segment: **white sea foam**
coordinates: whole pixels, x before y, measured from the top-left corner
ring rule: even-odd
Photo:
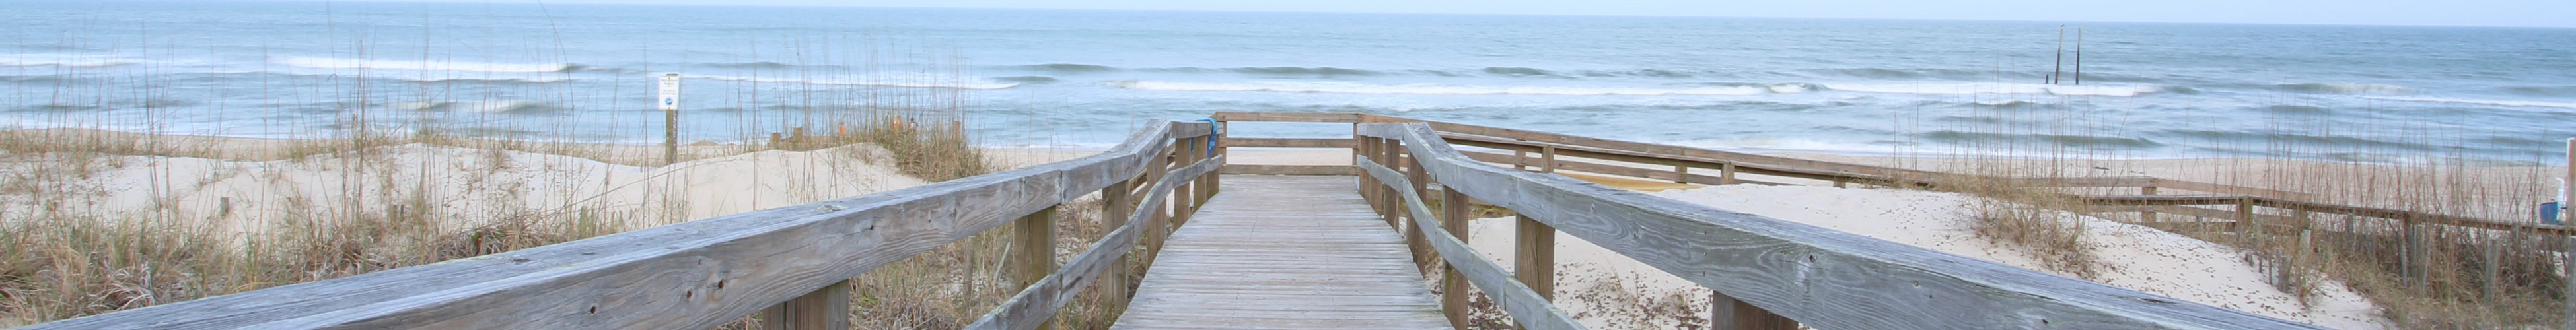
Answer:
[[[895,74],[871,77],[864,76],[840,78],[789,77],[698,76],[692,75],[683,77],[694,79],[767,83],[805,84],[917,88],[988,90],[1008,89],[1019,86],[1019,83],[992,83],[990,79],[978,77],[934,75],[910,75]]]
[[[2560,102],[2530,101],[2500,100],[2477,100],[2434,98],[2404,97],[2362,97],[2367,99],[2410,102],[2451,103],[2519,107],[2543,107],[2576,109],[2576,103]]]
[[[2389,85],[2367,84],[2319,83],[2304,83],[2300,84],[2286,84],[2276,85],[2276,87],[2295,91],[2318,93],[2356,95],[2366,94],[2375,95],[2391,95],[2408,93],[2414,91],[2408,87]]]
[[[104,67],[131,64],[137,63],[133,61],[93,57],[73,56],[48,56],[26,57],[14,57],[0,56],[0,66],[46,66],[69,67]]]
[[[1638,96],[1691,95],[1757,95],[1771,92],[1771,88],[1748,86],[1685,88],[1607,88],[1585,87],[1510,87],[1425,84],[1411,84],[1391,85],[1330,82],[1198,83],[1148,81],[1120,81],[1112,84],[1118,88],[1136,90],[1175,91],[1315,93],[1350,94],[1470,95],[1615,95]]]
[[[526,101],[497,101],[495,102],[409,102],[390,104],[394,107],[409,110],[419,111],[442,110],[455,110],[482,113],[500,113],[540,106],[538,103]]]
[[[292,56],[270,56],[271,63],[294,67],[324,69],[367,69],[433,71],[458,71],[504,73],[525,73],[558,72],[569,70],[574,66],[568,63],[491,63],[456,61],[422,60],[387,60],[327,58]]]
[[[1957,95],[1980,94],[2027,94],[2044,95],[2132,97],[2140,95],[2162,92],[2164,87],[2152,85],[2053,85],[2031,84],[1828,84],[1822,88],[1843,91],[1877,93]]]

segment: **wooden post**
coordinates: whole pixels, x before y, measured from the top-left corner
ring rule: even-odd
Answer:
[[[1180,182],[1169,196],[1169,201],[1172,205],[1173,211],[1171,222],[1173,226],[1185,226],[1193,214],[1196,207],[1197,197],[1197,180],[1194,179]],[[1173,163],[1177,166],[1188,166],[1204,158],[1203,145],[1200,138],[1184,138],[1177,140],[1174,148],[1177,160]]]
[[[1144,212],[1150,212],[1146,217],[1146,222],[1141,233],[1142,239],[1141,245],[1146,247],[1144,263],[1149,266],[1155,261],[1164,242],[1169,233],[1167,223],[1166,202],[1169,198],[1154,199],[1142,197],[1151,194],[1152,191],[1145,191],[1131,196],[1132,202],[1143,206]],[[1135,181],[1139,188],[1153,189],[1152,184],[1160,181],[1162,177],[1168,174],[1169,160],[1162,154],[1157,154],[1150,157],[1146,170],[1140,181]]]
[[[2158,221],[2157,213],[2152,205],[2140,205],[2140,223],[2152,223]],[[2150,185],[2148,186],[2140,187],[2142,195],[2152,196],[2157,194],[2157,187]]]
[[[1552,299],[1553,295],[1555,229],[1524,215],[1516,216],[1517,226],[1515,244],[1515,277],[1543,298]]]
[[[1468,329],[1467,314],[1470,308],[1467,292],[1470,288],[1463,274],[1453,264],[1442,262],[1443,275],[1442,308],[1453,326],[1460,330]],[[1439,217],[1442,223],[1441,227],[1453,235],[1461,242],[1470,242],[1470,202],[1468,196],[1454,189],[1444,189],[1442,213]],[[1466,255],[1459,258],[1482,258],[1476,255]]]
[[[852,314],[850,308],[851,283],[847,280],[843,280],[765,309],[761,313],[762,329],[831,330],[849,329],[849,320]]]
[[[1730,161],[1726,163],[1721,163],[1720,185],[1727,185],[1736,184],[1735,179],[1736,165]]]
[[[1712,290],[1711,314],[1712,330],[1792,330],[1798,328],[1798,322],[1732,298],[1723,293]]]
[[[1108,187],[1101,191],[1101,218],[1105,227],[1115,230],[1128,224],[1128,219],[1131,214],[1133,206],[1128,196],[1133,192],[1136,181],[1132,179],[1113,183]],[[1130,296],[1128,289],[1129,265],[1133,258],[1121,253],[1118,261],[1104,274],[1099,282],[1108,306],[1125,307]]]
[[[1543,146],[1541,158],[1541,172],[1546,173],[1555,173],[1556,169],[1556,148],[1552,146]]]
[[[2421,238],[2421,233],[2412,219],[2401,219],[2400,223],[2403,231],[2400,250],[2401,254],[2401,281],[2410,285],[2418,284],[2420,272],[2416,269],[2423,264],[2417,259],[2423,252],[2419,242]]]
[[[1527,156],[1527,152],[1522,150],[1513,150],[1513,156],[1514,154],[1512,165],[1515,170],[1527,170],[1527,166],[1523,161]]]
[[[658,107],[666,113],[666,140],[665,165],[673,164],[678,161],[677,152],[677,135],[678,107],[681,77],[675,73],[668,73],[660,78],[658,91],[659,95]]]
[[[1057,265],[1054,261],[1054,220],[1058,207],[1050,206],[1025,216],[1014,223],[1011,253],[1009,260],[1012,270],[1014,287],[1023,288],[1036,284],[1040,280],[1054,272]],[[1040,330],[1050,328],[1053,322],[1039,326]]]
[[[1676,176],[1673,181],[1678,184],[1687,184],[1688,169],[1689,167],[1683,164],[1677,163],[1674,165]]]
[[[1409,223],[1400,221],[1404,216],[1406,205],[1402,197],[1394,188],[1382,184],[1372,187],[1380,190],[1379,210],[1381,215],[1388,223]],[[1380,143],[1376,154],[1372,157],[1377,160],[1378,165],[1392,169],[1401,165],[1395,160],[1397,151],[1402,148],[1401,141],[1396,139],[1379,139]]]
[[[1208,199],[1220,191],[1221,177],[1217,172],[1206,173],[1205,180],[1207,186],[1205,190]],[[1223,121],[1216,121],[1211,138],[1215,141],[1222,141],[1229,131],[1225,129],[1227,122]],[[1221,144],[1211,144],[1215,146],[1211,154],[1216,157],[1221,157],[1227,155],[1229,147],[1224,146]],[[1218,166],[1222,167],[1222,163]]]
[[[2563,177],[2561,196],[2559,201],[2561,225],[2576,225],[2576,222],[2567,221],[2563,219],[2576,219],[2576,207],[2571,207],[2570,203],[2576,203],[2576,189],[2570,185],[2576,185],[2576,138],[2569,138],[2567,142],[2567,157],[2570,162],[2567,166],[2567,176]],[[2576,278],[2576,236],[2560,238],[2565,241],[2562,265],[2567,278]],[[2566,309],[2564,317],[2566,322],[2563,329],[2576,330],[2576,303],[2565,303]],[[2571,302],[2576,302],[2576,285],[2563,285],[2565,291],[2562,296]]]
[[[2238,233],[2239,241],[2252,239],[2252,233],[2260,230],[2258,222],[2255,221],[2255,215],[2251,198],[2238,198],[2236,205],[2237,220],[2235,228]]]

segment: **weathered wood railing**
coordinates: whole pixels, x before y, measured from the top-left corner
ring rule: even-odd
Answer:
[[[1744,184],[1781,185],[1742,176],[1793,178],[1829,181],[1838,187],[1853,183],[1937,188],[1943,182],[1998,182],[2021,187],[2102,188],[2136,189],[2136,195],[2059,194],[2087,206],[2077,211],[2092,213],[2134,212],[2140,224],[2167,229],[2200,228],[2213,225],[2239,232],[2259,232],[2306,237],[2312,230],[2352,230],[2365,227],[2322,225],[2318,223],[2376,221],[2396,226],[2394,232],[2344,233],[2394,236],[2391,249],[2399,252],[2403,278],[2415,279],[2434,263],[2430,237],[2446,228],[2485,230],[2487,234],[2517,237],[2575,236],[2576,231],[2566,226],[2475,218],[2428,212],[2313,202],[2314,195],[2298,192],[2149,177],[1992,177],[1819,161],[1482,126],[1353,113],[1220,112],[1211,117],[1223,122],[1426,123],[1447,143],[1512,151],[1508,153],[1462,151],[1468,158],[1540,172],[1573,171],[1648,180],[1707,185]],[[1279,139],[1244,143],[1248,146],[1310,147],[1361,146],[1352,140],[1328,139]],[[1227,173],[1339,173],[1356,171],[1323,167],[1233,169]],[[2576,246],[2557,240],[2540,240],[2542,247],[2554,250]],[[2489,262],[2486,277],[2495,278],[2503,270]],[[2349,217],[2325,219],[2324,215],[2344,215]],[[1571,161],[1567,158],[1589,159],[1594,161]]]
[[[1555,175],[1494,167],[1456,151],[1426,123],[1372,123],[1359,126],[1355,145],[1367,175],[1361,190],[1390,217],[1390,224],[1410,223],[1408,232],[1428,240],[1448,266],[1443,302],[1463,302],[1467,282],[1491,296],[1515,321],[1528,328],[1579,328],[1546,303],[1545,294],[1522,282],[1551,268],[1522,266],[1523,279],[1511,279],[1466,247],[1462,233],[1469,216],[1462,201],[1473,199],[1511,209],[1523,217],[1520,236],[1548,235],[1556,229],[1713,290],[1719,328],[1788,330],[1801,321],[1822,328],[1869,329],[1925,328],[1942,329],[2062,328],[2299,329],[2311,326],[2053,275],[1792,222],[1727,211],[1605,187]],[[1426,182],[1442,185],[1443,212],[1435,216],[1423,205]],[[1462,303],[1445,303],[1454,324],[1464,324]],[[1543,250],[1526,244],[1553,244],[1539,240],[1523,240],[1519,251]],[[1524,265],[1540,263],[1518,255]]]
[[[767,329],[845,329],[849,316],[848,279],[963,238],[1015,222],[1011,262],[1017,281],[1028,288],[971,326],[980,329],[1029,329],[1042,325],[1076,293],[1105,276],[1111,299],[1127,299],[1124,261],[1134,245],[1146,245],[1146,259],[1178,220],[1216,191],[1214,171],[1224,163],[1221,149],[1211,147],[1212,123],[1155,122],[1104,154],[881,193],[743,213],[520,250],[39,324],[28,329],[280,328],[708,329],[758,312]],[[1102,196],[1104,217],[1115,229],[1059,270],[1053,261],[1053,219],[1058,205],[1095,192]]]

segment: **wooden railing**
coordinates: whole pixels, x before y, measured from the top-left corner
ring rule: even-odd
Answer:
[[[977,329],[1028,329],[1041,326],[1076,293],[1106,276],[1112,299],[1125,299],[1126,267],[1118,267],[1134,245],[1145,245],[1147,261],[1171,228],[1218,189],[1214,171],[1225,162],[1210,123],[1159,122],[1151,125],[1104,154],[876,194],[743,213],[533,248],[39,324],[28,329],[263,328],[708,329],[758,313],[765,329],[838,329],[848,327],[850,278],[980,232],[1016,222],[1010,261],[1016,280],[1027,288],[971,325]],[[1103,217],[1114,229],[1060,269],[1053,262],[1052,220],[1059,204],[1096,192],[1104,198]]]
[[[1211,117],[1220,122],[1417,123],[1429,125],[1445,143],[1512,151],[1512,153],[1461,151],[1469,159],[1540,172],[1572,171],[1648,180],[1707,185],[1740,184],[1782,185],[1743,176],[1779,177],[1828,181],[1838,187],[1855,184],[1941,189],[1942,182],[2000,182],[2025,187],[2045,187],[2135,189],[2136,195],[2091,195],[2060,193],[2067,200],[2081,201],[2086,213],[2136,212],[2142,225],[2171,229],[2214,225],[2241,232],[2261,231],[2297,234],[2314,230],[2347,230],[2354,226],[2322,226],[2315,223],[2330,221],[2380,221],[2397,225],[2391,249],[2399,252],[2403,278],[2427,273],[2433,254],[2428,232],[2444,227],[2477,229],[2534,236],[2576,236],[2568,226],[2486,219],[2427,212],[2318,202],[2308,193],[2150,177],[1992,177],[1799,159],[1551,133],[1353,113],[1218,112]],[[1264,141],[1261,146],[1290,145],[1300,147],[1365,144],[1342,139],[1282,139],[1278,142]],[[1268,168],[1235,168],[1230,164],[1227,173],[1292,173]],[[2576,247],[2561,240],[2542,240],[2542,247],[2554,250]],[[1330,168],[1297,168],[1301,173],[1340,173]],[[2485,271],[2491,279],[2503,270],[2490,263]],[[2175,216],[2190,217],[2184,221],[2159,221]],[[2320,215],[2348,215],[2337,219]]]
[[[1525,239],[1518,241],[1519,278],[1512,278],[1467,247],[1464,232],[1469,198],[1511,209],[1521,216],[1518,237],[1547,236],[1558,230],[1713,290],[1719,329],[1791,329],[1801,322],[1831,329],[1994,329],[2017,328],[2116,329],[2303,329],[2311,326],[1953,255],[1808,225],[1638,194],[1559,176],[1493,166],[1458,152],[1428,123],[1371,123],[1358,125],[1355,149],[1367,174],[1361,188],[1365,196],[1417,242],[1427,242],[1446,264],[1443,301],[1454,324],[1464,324],[1464,283],[1473,283],[1523,327],[1538,329],[1580,329],[1546,301],[1547,293],[1529,284],[1550,283],[1551,261],[1531,260],[1553,242]],[[1440,184],[1444,211],[1435,216],[1425,205],[1425,183]]]

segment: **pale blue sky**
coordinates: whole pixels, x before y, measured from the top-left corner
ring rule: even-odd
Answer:
[[[1926,1],[1886,0],[1775,0],[1741,1],[1642,0],[1302,0],[1211,1],[1203,0],[1105,0],[1083,1],[993,0],[547,0],[551,3],[743,4],[906,7],[1114,9],[1255,11],[1616,15],[1981,20],[2323,24],[2576,27],[2576,0],[2004,0]],[[435,0],[455,2],[531,2],[535,0]]]

